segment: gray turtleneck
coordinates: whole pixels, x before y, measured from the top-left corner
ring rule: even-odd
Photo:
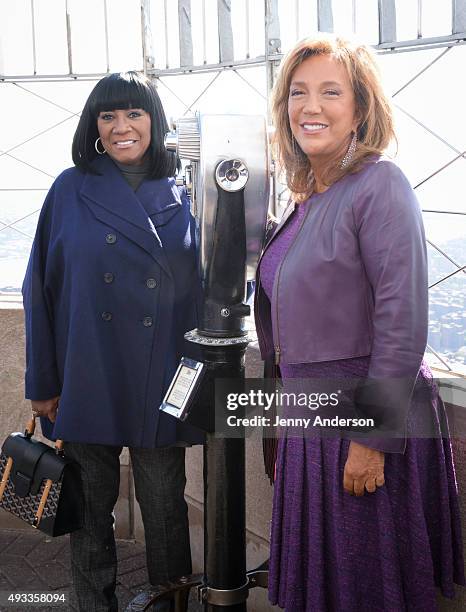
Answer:
[[[145,158],[141,165],[133,165],[123,164],[114,160],[114,162],[121,172],[125,179],[133,190],[136,191],[149,174],[151,163],[150,159]]]

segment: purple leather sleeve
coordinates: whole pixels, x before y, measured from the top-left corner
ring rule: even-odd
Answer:
[[[368,375],[368,387],[362,390],[360,396],[362,412],[369,413],[375,407],[375,412],[382,418],[389,417],[383,429],[396,432],[397,438],[371,438],[359,441],[371,447],[388,452],[403,452],[405,447],[404,426],[414,385],[426,347],[428,320],[428,290],[426,245],[421,213],[417,199],[406,178],[397,166],[388,161],[381,161],[373,166],[355,198],[353,210],[358,233],[361,256],[373,294],[373,342]],[[379,385],[381,390],[380,395],[376,390]]]

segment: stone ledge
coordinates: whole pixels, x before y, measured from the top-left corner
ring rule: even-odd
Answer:
[[[22,310],[23,306],[22,295],[8,295],[0,293],[0,310]]]

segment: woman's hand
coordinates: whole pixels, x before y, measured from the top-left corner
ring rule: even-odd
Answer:
[[[370,493],[375,492],[376,488],[384,484],[384,453],[380,451],[372,449],[358,443],[351,441],[349,446],[348,457],[345,465],[343,485],[346,492],[359,496],[363,495],[365,490]]]
[[[35,400],[31,400],[32,409],[32,413],[36,416],[43,417],[47,417],[53,424],[56,419],[56,415],[58,407],[59,400],[59,396],[52,398],[47,400],[39,401]]]

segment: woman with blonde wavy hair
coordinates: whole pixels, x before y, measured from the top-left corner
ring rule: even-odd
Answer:
[[[417,610],[436,611],[436,586],[447,597],[454,597],[453,583],[465,584],[457,490],[450,441],[444,423],[444,408],[424,357],[428,317],[427,257],[421,211],[413,191],[400,169],[382,154],[395,137],[391,107],[383,89],[373,54],[367,47],[336,37],[321,37],[302,40],[285,56],[274,90],[272,104],[277,155],[293,198],[264,250],[258,270],[255,310],[259,343],[264,360],[277,366],[285,386],[303,380],[315,390],[316,380],[333,381],[339,389],[343,379],[351,390],[345,409],[375,422],[375,430],[333,432],[281,431],[277,454],[266,455],[267,472],[275,481],[269,585],[270,601],[291,612],[360,612]],[[325,407],[314,414],[326,417]]]

